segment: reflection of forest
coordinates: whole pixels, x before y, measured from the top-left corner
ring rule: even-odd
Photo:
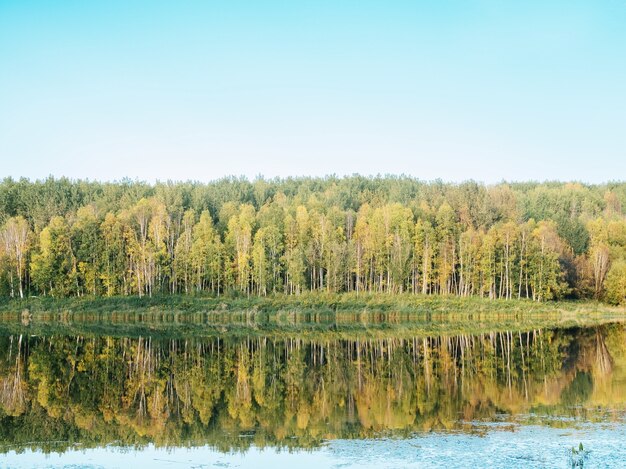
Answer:
[[[311,339],[228,338],[155,340],[148,338],[2,336],[0,342],[0,437],[4,450],[26,447],[50,449],[78,443],[85,445],[154,443],[158,445],[210,444],[222,449],[243,449],[252,444],[309,447],[324,439],[364,437],[386,431],[405,433],[435,429],[461,428],[470,419],[492,420],[497,413],[515,414],[533,412],[561,416],[594,417],[594,409],[620,417],[626,405],[626,330],[623,325],[614,324],[582,329],[540,330],[405,339],[399,338],[347,340],[329,334],[325,340]]]

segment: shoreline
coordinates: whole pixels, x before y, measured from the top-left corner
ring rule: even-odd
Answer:
[[[336,293],[332,294],[309,292],[298,295],[275,294],[266,296],[252,296],[248,297],[232,296],[189,295],[179,294],[172,295],[95,297],[91,296],[54,298],[50,297],[31,297],[22,299],[0,298],[0,313],[26,311],[30,314],[72,312],[134,312],[217,313],[250,311],[263,312],[275,312],[284,311],[329,313],[334,312],[355,312],[372,311],[377,312],[430,313],[479,312],[516,313],[567,312],[602,312],[626,315],[626,306],[615,306],[596,301],[584,300],[566,300],[537,302],[526,299],[492,299],[477,297],[439,296],[406,294],[364,293]]]
[[[46,313],[81,312],[101,313],[110,312],[123,312],[144,313],[148,312],[193,313],[218,313],[251,311],[260,312],[306,312],[329,313],[347,312],[412,313],[454,313],[458,312],[535,314],[545,312],[606,313],[626,315],[626,307],[586,300],[568,300],[537,302],[526,299],[490,299],[478,297],[439,296],[406,294],[362,293],[339,293],[333,294],[312,292],[295,295],[275,294],[261,297],[213,296],[175,294],[177,295],[96,297],[90,296],[57,298],[51,297],[32,297],[21,299],[0,298],[0,313],[25,312],[32,314]]]
[[[292,337],[296,335],[311,339],[332,336],[336,338],[367,337],[371,338],[469,334],[478,334],[496,331],[526,331],[534,329],[591,326],[615,322],[626,322],[626,309],[592,302],[557,302],[537,303],[526,300],[492,300],[476,298],[367,295],[336,294],[332,295],[305,294],[298,297],[278,296],[259,298],[189,297],[181,295],[161,297],[69,298],[30,298],[23,301],[0,301],[0,332],[15,334],[26,333],[40,335],[55,334],[157,336],[170,337],[174,336],[187,337],[218,336],[242,337],[251,336]]]

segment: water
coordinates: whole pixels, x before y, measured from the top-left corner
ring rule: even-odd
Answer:
[[[7,321],[0,329],[0,467],[290,467],[570,467],[577,463],[587,467],[624,467],[626,461],[626,327],[618,322],[576,326],[555,324],[515,329],[492,322],[481,332],[465,325],[442,333],[405,324],[350,324],[330,327],[268,328],[248,323],[232,329],[204,324],[191,328],[107,327],[98,322],[78,328],[75,321],[50,326]],[[583,442],[583,452],[571,453]]]

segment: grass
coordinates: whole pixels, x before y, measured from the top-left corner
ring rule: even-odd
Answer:
[[[300,295],[289,295],[277,294],[265,297],[238,297],[187,295],[162,295],[150,297],[125,296],[109,297],[75,297],[69,298],[31,297],[23,300],[3,298],[0,302],[0,313],[27,311],[31,314],[68,312],[107,313],[131,312],[136,313],[218,313],[251,311],[277,314],[284,311],[328,313],[374,311],[380,313],[455,313],[462,312],[485,313],[526,314],[555,313],[602,313],[626,315],[626,308],[610,306],[602,303],[589,301],[566,301],[537,303],[526,299],[504,300],[492,300],[476,297],[464,298],[453,296],[431,296],[403,294],[399,295],[343,293],[339,294],[313,293],[305,293]]]
[[[408,337],[510,330],[521,331],[539,328],[586,326],[626,320],[626,310],[594,302],[555,302],[537,303],[527,300],[492,300],[477,298],[439,297],[404,295],[372,295],[307,293],[297,296],[277,295],[259,298],[193,296],[173,295],[153,297],[73,298],[58,299],[46,297],[0,301],[0,332],[48,335],[52,333],[90,335],[148,335],[169,337],[223,335],[236,336],[295,336],[314,339],[331,334],[336,338],[373,337]]]

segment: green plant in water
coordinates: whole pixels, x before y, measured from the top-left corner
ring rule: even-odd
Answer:
[[[571,448],[570,459],[570,463],[572,468],[580,468],[584,467],[584,463],[588,458],[590,452],[587,450],[585,450],[582,442],[580,442],[578,448],[574,447]]]

